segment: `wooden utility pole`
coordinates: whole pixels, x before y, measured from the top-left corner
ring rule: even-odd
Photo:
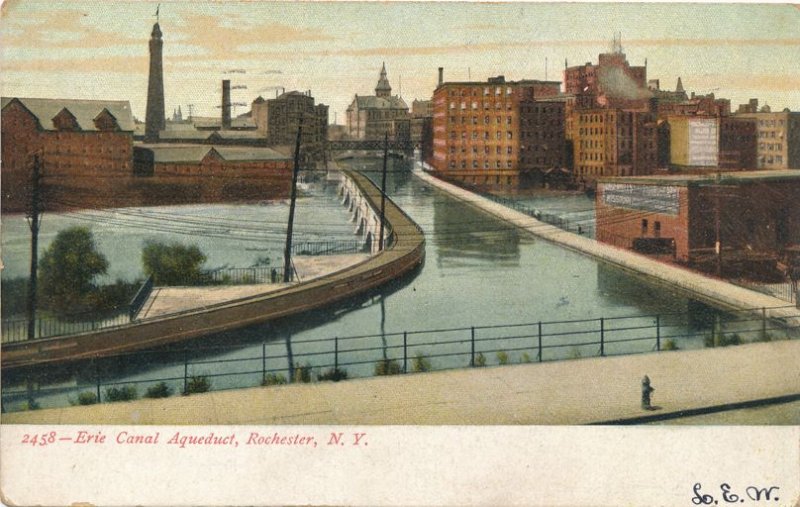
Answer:
[[[385,211],[386,183],[388,152],[388,132],[385,133],[384,148],[382,173],[381,194],[380,220],[379,233],[379,251],[384,250],[384,233]]]
[[[291,257],[292,243],[293,225],[296,201],[296,192],[299,169],[299,157],[302,129],[303,117],[300,116],[294,158],[294,165],[291,188],[290,206],[284,258],[284,271],[283,282],[286,283],[290,282],[292,278],[292,266]]]
[[[40,199],[41,167],[41,161],[39,156],[35,155],[33,159],[33,166],[31,174],[31,188],[29,209],[26,215],[31,233],[31,251],[30,274],[27,297],[27,315],[28,319],[27,338],[31,339],[35,338],[36,311],[37,305],[37,279],[38,257],[38,237],[40,225],[41,204]]]

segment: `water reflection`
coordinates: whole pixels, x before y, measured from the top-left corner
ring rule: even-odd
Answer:
[[[466,204],[440,196],[433,199],[435,240],[437,261],[440,267],[452,266],[457,267],[469,266],[479,263],[490,263],[494,266],[515,266],[519,264],[520,254],[519,247],[520,239],[517,230],[505,228],[484,213]]]

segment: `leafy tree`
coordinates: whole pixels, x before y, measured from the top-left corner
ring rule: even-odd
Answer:
[[[90,304],[89,298],[97,289],[94,278],[107,272],[108,262],[104,256],[98,252],[91,231],[85,227],[72,227],[59,232],[54,240],[44,253],[39,262],[38,282],[39,286],[39,297],[42,307],[64,314],[85,310]]]
[[[179,243],[166,244],[148,240],[142,252],[142,259],[144,272],[153,278],[153,283],[157,285],[182,285],[195,284],[202,281],[203,275],[201,267],[206,260],[205,256],[196,245],[186,246]]]

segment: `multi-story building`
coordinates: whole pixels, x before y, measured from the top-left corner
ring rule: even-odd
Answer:
[[[647,66],[631,66],[622,50],[620,39],[615,38],[611,53],[600,53],[596,67],[590,62],[580,66],[566,67],[564,72],[565,94],[577,97],[575,107],[589,109],[599,107],[623,109],[639,109],[647,106],[647,101],[654,96],[647,86]],[[568,113],[572,112],[569,107]]]
[[[390,94],[392,89],[388,81],[386,69],[384,64],[373,96],[356,96],[346,111],[347,119],[346,123],[348,136],[352,139],[361,140],[382,140],[386,134],[397,140],[408,140],[410,135],[410,116],[408,106],[400,96]]]
[[[670,133],[670,165],[681,170],[717,170],[719,163],[719,146],[720,142],[719,125],[719,118],[699,116],[669,116],[668,120]]]
[[[565,102],[562,97],[541,99],[531,98],[523,99],[520,105],[520,154],[519,158],[520,182],[521,186],[531,186],[544,183],[548,176],[556,170],[559,177],[564,176],[567,156],[565,134]]]
[[[266,137],[268,145],[276,146],[294,146],[301,120],[302,120],[301,155],[306,162],[322,160],[324,147],[327,140],[328,116],[328,106],[323,104],[315,104],[315,100],[309,89],[305,94],[298,91],[285,92],[274,99],[265,100],[261,97],[256,98],[251,104],[251,116],[255,123],[257,132]]]
[[[29,201],[29,186],[34,155],[40,158],[42,179],[42,198],[47,209],[69,209],[79,198],[110,192],[118,178],[132,174],[132,156],[134,123],[129,103],[125,101],[107,101],[27,98],[4,98],[2,103],[2,210],[11,212],[25,209]]]
[[[728,116],[720,118],[719,163],[719,168],[726,171],[735,170],[752,170],[757,168],[757,123],[755,119]]]
[[[757,168],[762,169],[800,169],[800,112],[793,112],[786,110],[779,112],[770,112],[762,108],[760,112],[752,113],[737,113],[735,118],[748,118],[756,121],[757,137]]]
[[[599,177],[641,175],[650,174],[657,166],[658,159],[657,128],[655,114],[647,110],[628,110],[604,108],[580,110],[573,111],[574,131],[573,145],[574,155],[574,173],[576,179],[591,186],[592,182]]]
[[[537,132],[547,126],[537,120],[537,115],[545,114],[533,104],[536,99],[557,96],[560,90],[560,82],[528,80],[507,82],[503,76],[491,78],[484,82],[443,82],[440,68],[440,81],[434,93],[433,136],[433,154],[427,161],[442,177],[486,188],[518,188],[521,165],[520,148],[528,138],[523,141],[521,135],[524,115],[526,132]],[[549,109],[547,115],[553,114]]]

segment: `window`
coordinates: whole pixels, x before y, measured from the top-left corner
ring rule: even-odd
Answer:
[[[661,224],[659,221],[655,221],[654,224],[654,234],[656,238],[659,238],[660,236],[661,228]]]
[[[648,220],[646,219],[642,219],[641,222],[641,231],[642,235],[646,235],[648,230]]]

